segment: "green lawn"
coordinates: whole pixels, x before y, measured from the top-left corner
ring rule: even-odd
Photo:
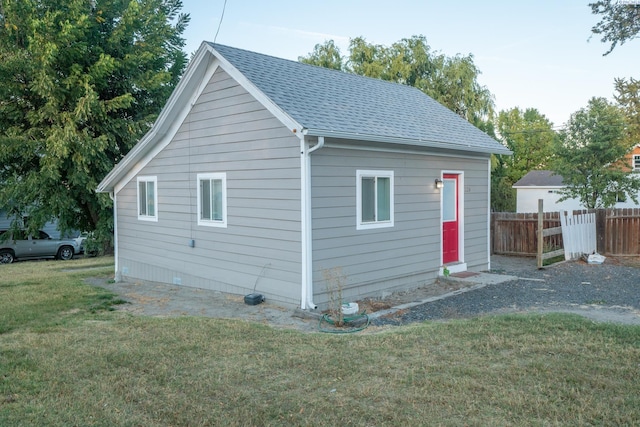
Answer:
[[[271,426],[292,425],[329,426],[490,425],[640,425],[640,327],[599,324],[571,315],[512,315],[442,323],[434,322],[393,329],[374,329],[351,335],[307,334],[243,322],[192,317],[174,318],[145,318],[110,310],[114,297],[106,291],[83,284],[83,277],[110,274],[112,258],[98,258],[68,261],[26,262],[0,266],[0,426]],[[87,271],[82,267],[105,266]]]

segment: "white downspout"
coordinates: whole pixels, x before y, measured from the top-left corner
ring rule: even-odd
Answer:
[[[492,171],[491,158],[491,154],[488,161],[488,188],[487,192],[488,192],[487,198],[488,202],[487,213],[488,218],[487,221],[487,234],[488,232],[487,241],[487,257],[488,261],[487,270],[490,271],[491,269],[491,239],[492,241],[491,228],[492,213],[491,204],[491,175]]]
[[[311,167],[310,154],[324,146],[324,137],[318,137],[318,143],[313,147],[309,149],[309,144],[303,137],[301,140],[301,223],[302,234],[301,238],[302,242],[302,266],[301,309],[316,309],[317,305],[313,301],[313,294],[312,229],[311,194]]]
[[[119,270],[118,249],[118,244],[117,221],[117,197],[113,191],[108,193],[113,203],[113,210],[114,232],[114,259],[115,263],[114,272],[114,281],[118,282],[122,281],[121,275]]]

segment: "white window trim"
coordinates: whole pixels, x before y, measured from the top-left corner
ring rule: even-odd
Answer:
[[[632,156],[632,170],[635,171],[640,171],[640,167],[636,167],[636,163],[640,163],[640,154],[635,154],[633,155]],[[637,158],[638,160],[638,161],[636,160]]]
[[[158,220],[158,195],[157,176],[138,176],[136,182],[137,214],[138,220],[157,222]],[[154,182],[154,215],[140,215],[140,182]]]
[[[392,227],[394,226],[394,171],[384,170],[356,170],[356,229],[359,230],[374,229]],[[390,219],[386,221],[362,222],[362,177],[376,177],[389,178],[390,180]]]
[[[196,185],[197,201],[197,224],[200,226],[216,227],[227,228],[227,196],[226,173],[202,173],[197,175]],[[222,220],[209,220],[201,218],[201,199],[200,184],[201,180],[213,180],[222,180]]]

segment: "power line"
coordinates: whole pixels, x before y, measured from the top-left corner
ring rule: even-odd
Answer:
[[[221,16],[216,33],[214,37],[214,41],[213,42],[215,43],[222,24],[226,8],[227,0],[225,0],[224,3],[222,12]]]

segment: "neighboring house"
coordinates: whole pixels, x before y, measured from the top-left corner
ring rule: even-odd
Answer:
[[[432,283],[446,264],[451,272],[489,269],[490,154],[510,152],[499,143],[416,88],[331,70],[221,45],[202,43],[152,129],[100,183],[97,191],[110,193],[114,200],[116,278],[170,283],[240,294],[259,292],[268,299],[309,309],[329,302],[324,272],[332,272],[343,279],[342,289],[344,301]]]
[[[562,210],[568,211],[586,209],[579,200],[571,198],[563,201],[559,201],[561,196],[560,191],[565,187],[562,176],[554,174],[554,172],[546,170],[538,170],[529,172],[512,186],[517,191],[517,200],[516,213],[529,213],[538,212],[538,200],[543,199],[543,208],[545,212],[554,212]],[[615,208],[637,208],[638,206],[630,199],[624,202],[620,202],[616,203]],[[629,161],[636,159],[636,155],[631,154],[628,158]],[[640,152],[637,156],[638,165],[640,168]],[[640,192],[638,196],[640,202]]]
[[[627,155],[623,161],[623,165],[622,166],[624,170],[631,172],[640,173],[640,144],[637,144]]]
[[[57,239],[61,237],[61,232],[57,228],[57,222],[53,221],[54,222],[47,222],[41,229],[53,238]],[[5,229],[10,229],[13,219],[6,214],[8,213],[0,208],[0,230]],[[26,220],[26,216],[23,220]]]
[[[517,198],[516,203],[516,213],[529,213],[538,212],[538,200],[543,199],[544,212],[553,212],[563,210],[572,211],[570,210],[582,209],[579,201],[575,199],[570,199],[560,202],[558,201],[561,196],[559,192],[564,186],[562,176],[558,175],[551,171],[545,170],[537,170],[529,172],[512,186],[516,191]]]

